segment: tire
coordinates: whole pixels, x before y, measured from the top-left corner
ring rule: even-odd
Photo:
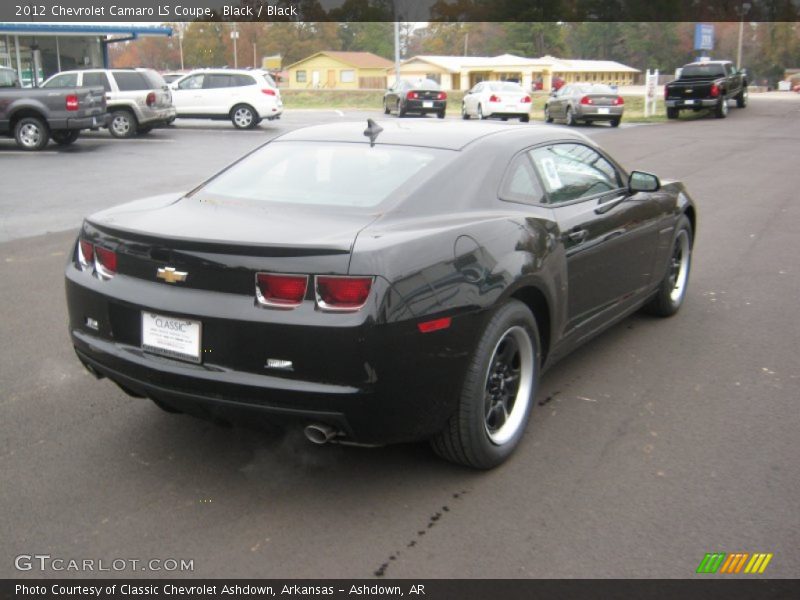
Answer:
[[[469,120],[470,116],[467,111],[464,103],[462,103],[461,111],[461,115],[463,120]]]
[[[443,110],[436,113],[438,119],[444,119],[445,117],[445,111]]]
[[[397,105],[397,114],[398,118],[402,118],[406,116],[406,113],[407,115],[406,109],[401,100],[398,100]]]
[[[140,135],[145,135],[151,132],[153,128],[152,126],[143,126],[145,127],[141,127],[137,128],[137,134]]]
[[[57,144],[61,146],[69,146],[79,138],[80,134],[80,130],[56,130],[51,133],[53,141]]]
[[[529,309],[518,300],[511,300],[497,308],[484,330],[470,360],[457,408],[442,431],[430,441],[436,454],[449,461],[478,469],[487,469],[497,466],[510,456],[523,436],[533,403],[539,367],[539,337],[535,319]]]
[[[615,118],[610,121],[610,125],[615,128],[619,126],[621,122],[621,118]]]
[[[667,107],[666,109],[666,113],[667,119],[677,119],[679,116],[679,109],[672,107]]]
[[[251,106],[244,104],[240,104],[233,107],[230,112],[230,118],[233,125],[238,129],[251,129],[257,126],[261,122],[255,110]]]
[[[174,122],[176,118],[177,117],[171,117],[166,121],[165,126],[171,126]]]
[[[483,107],[479,104],[477,108],[477,118],[480,120],[485,120],[486,118],[483,113],[482,108]]]
[[[36,117],[24,117],[17,122],[14,128],[14,135],[17,145],[24,150],[29,151],[39,151],[46,147],[50,138],[50,134],[47,126],[44,121]]]
[[[383,107],[383,111],[384,115],[386,115],[390,114],[390,110],[387,104],[385,99],[384,98]]]
[[[691,258],[693,242],[693,231],[689,220],[684,214],[679,220],[676,226],[668,268],[664,278],[659,285],[656,295],[644,308],[645,312],[656,316],[667,317],[676,314],[682,305],[685,298],[691,266]]]
[[[549,107],[545,105],[544,112],[544,119],[546,123],[553,123],[554,119],[553,118],[550,114]]]
[[[746,108],[748,101],[748,93],[746,85],[742,89],[740,93],[736,97],[736,103],[738,108]]]
[[[569,106],[566,110],[565,123],[569,126],[575,126],[577,125],[577,121],[575,118],[571,108]]]
[[[716,118],[726,118],[728,114],[728,104],[727,100],[723,96],[720,100],[715,108],[715,112],[714,113]]]
[[[119,139],[129,138],[136,134],[138,124],[134,115],[129,110],[117,110],[112,112],[108,126],[109,131],[112,136]]]
[[[528,123],[530,119],[530,116],[528,115],[522,115],[519,120],[523,123]]]

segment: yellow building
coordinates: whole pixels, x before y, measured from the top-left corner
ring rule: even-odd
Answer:
[[[393,62],[368,52],[321,51],[286,67],[288,74],[287,87],[291,89],[383,89],[387,87],[387,69],[393,66]]]
[[[553,79],[557,77],[568,83],[582,82],[601,83],[612,85],[632,85],[639,70],[613,61],[575,60],[552,57],[529,58],[506,54],[494,57],[416,56],[403,61],[400,68],[401,78],[412,80],[427,78],[437,81],[444,90],[467,90],[481,81],[516,81],[526,89],[532,89],[538,81],[542,81],[544,89],[548,89]],[[390,85],[394,82],[394,67],[387,69],[387,78]]]

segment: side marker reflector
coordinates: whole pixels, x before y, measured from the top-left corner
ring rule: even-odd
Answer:
[[[424,322],[417,323],[417,327],[421,333],[427,333],[448,328],[450,327],[452,321],[452,317],[446,317]]]

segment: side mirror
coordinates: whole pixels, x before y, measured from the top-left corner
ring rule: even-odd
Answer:
[[[170,83],[168,86],[170,90],[178,90],[178,85],[175,83]]]
[[[639,171],[632,171],[629,176],[628,184],[628,188],[631,193],[642,192],[654,192],[659,190],[661,186],[660,180],[656,175]]]
[[[557,89],[551,89],[549,96],[554,97],[557,95],[558,91]]]

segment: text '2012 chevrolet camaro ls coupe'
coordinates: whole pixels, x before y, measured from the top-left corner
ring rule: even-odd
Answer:
[[[578,133],[545,127],[479,123],[368,121],[317,126],[293,131],[270,141],[188,193],[152,197],[99,212],[85,219],[65,275],[71,339],[80,360],[96,376],[109,378],[132,396],[148,397],[167,410],[211,417],[248,411],[303,425],[310,441],[379,444],[428,439],[441,457],[477,468],[489,468],[504,461],[519,443],[527,424],[541,371],[584,341],[640,307],[666,317],[678,311],[687,292],[696,210],[682,184],[637,171],[628,173],[597,145]]]

